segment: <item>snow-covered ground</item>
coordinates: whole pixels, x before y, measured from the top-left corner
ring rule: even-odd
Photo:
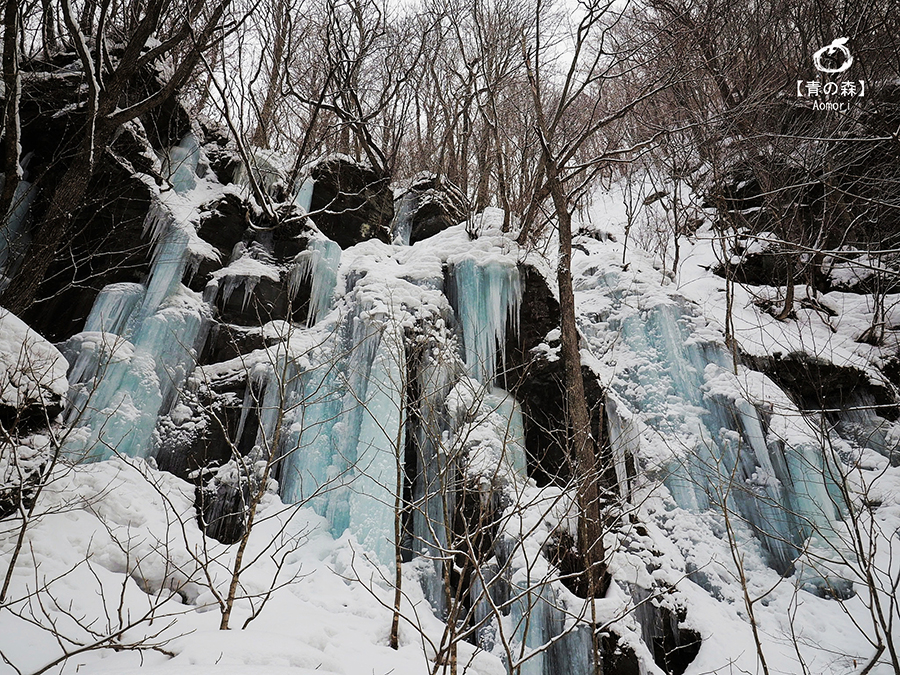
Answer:
[[[8,596],[11,601],[0,614],[0,643],[5,658],[27,674],[48,665],[59,655],[61,646],[71,651],[103,641],[113,649],[87,651],[69,658],[64,672],[95,673],[173,673],[393,673],[415,675],[431,670],[429,641],[440,640],[442,628],[424,600],[412,567],[405,579],[399,650],[388,647],[393,591],[386,568],[378,568],[350,535],[333,541],[322,519],[307,509],[284,505],[272,494],[265,499],[245,555],[238,598],[230,624],[237,630],[219,631],[221,613],[215,594],[227,591],[237,546],[227,547],[204,538],[196,525],[192,485],[148,466],[142,459],[115,459],[61,470],[45,489],[28,531]],[[497,675],[504,672],[500,660],[463,643],[460,647],[460,662],[471,662],[470,674]],[[19,523],[8,520],[3,522],[3,570]],[[260,614],[244,630],[240,629],[255,610]],[[129,651],[127,646],[141,644],[146,651]],[[10,665],[1,665],[0,672],[16,672]]]

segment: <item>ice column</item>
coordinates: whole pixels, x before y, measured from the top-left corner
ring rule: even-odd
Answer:
[[[124,282],[108,285],[103,288],[95,300],[84,327],[84,332],[104,332],[116,335],[125,335],[131,333],[130,320],[136,309],[142,302],[147,289],[141,284]]]
[[[518,268],[515,263],[501,259],[493,259],[480,264],[473,259],[466,259],[454,264],[453,279],[458,314],[462,329],[465,348],[465,361],[469,374],[480,382],[490,384],[495,380],[498,352],[502,362],[505,366],[505,347],[507,323],[512,322],[514,330],[518,330],[519,308],[522,292]]]
[[[308,365],[306,369],[288,377],[288,381],[282,384],[277,377],[271,378],[266,387],[265,408],[269,421],[261,415],[260,424],[261,432],[273,437],[281,395],[277,391],[277,387],[288,386],[284,396],[288,408],[284,411],[286,428],[280,452],[283,464],[281,472],[281,492],[285,502],[306,504],[322,515],[327,513],[331,490],[342,477],[331,470],[334,459],[342,449],[336,427],[343,414],[343,397],[340,386],[343,374],[338,357],[341,350],[333,343],[327,343],[306,356]]]
[[[356,453],[355,479],[350,489],[350,529],[361,543],[376,554],[378,560],[389,564],[395,555],[394,503],[397,492],[398,471],[402,464],[405,445],[405,403],[404,399],[406,370],[402,330],[390,321],[382,332],[370,369]]]
[[[30,236],[28,232],[28,222],[31,204],[37,192],[31,189],[31,183],[21,180],[16,187],[10,211],[0,232],[0,287],[2,287],[2,276],[11,278],[14,273],[18,262],[30,242]],[[0,176],[0,190],[2,190],[4,181]]]
[[[418,198],[414,192],[409,190],[399,199],[400,203],[393,220],[391,224],[391,240],[393,244],[407,246],[409,245],[410,241],[412,225],[411,218],[417,206]]]
[[[337,243],[329,239],[315,239],[310,241],[307,250],[300,253],[295,260],[295,265],[290,278],[290,294],[295,296],[302,280],[311,279],[311,286],[307,327],[313,326],[328,310],[337,284],[337,278],[341,255],[341,249]]]
[[[315,185],[315,181],[311,177],[307,177],[302,182],[294,198],[294,204],[298,206],[304,213],[308,213],[310,211],[312,198]]]
[[[459,367],[458,357],[448,344],[442,343],[433,349],[425,350],[421,361],[410,375],[416,393],[414,424],[410,427],[416,452],[417,473],[413,482],[412,547],[414,553],[423,555],[428,569],[422,580],[425,596],[440,616],[446,611],[443,589],[442,557],[448,542],[448,529],[453,525],[446,517],[455,510],[454,488],[456,479],[448,454],[449,439],[451,424],[446,412],[445,399]]]
[[[149,234],[153,243],[153,255],[150,275],[146,283],[147,289],[140,312],[141,317],[147,317],[159,307],[163,300],[179,287],[188,263],[188,253],[189,235],[186,229],[191,224],[182,224],[178,222],[169,207],[159,199],[153,199],[144,227],[145,236]]]
[[[200,156],[200,145],[198,139],[192,134],[187,134],[179,144],[169,149],[162,157],[163,172],[170,182],[177,193],[184,194],[196,188],[196,173]]]
[[[496,436],[503,441],[503,457],[508,466],[519,479],[527,480],[527,462],[526,458],[524,420],[520,405],[511,394],[500,388],[494,387],[485,399],[481,410],[490,413],[490,419],[493,425]]]
[[[293,383],[283,397],[288,409],[283,412],[284,430],[280,453],[284,465],[281,473],[282,495],[285,501],[307,504],[328,520],[332,534],[337,537],[347,529],[384,564],[390,564],[394,557],[394,521],[398,468],[398,453],[404,452],[405,440],[405,360],[402,330],[389,315],[371,313],[363,302],[324,345],[305,355],[306,367],[291,379]],[[266,410],[273,410],[279,403],[268,393],[281,385],[275,379],[266,384]],[[261,416],[261,426],[273,435],[274,422]]]
[[[529,589],[527,579],[522,586],[513,585],[512,592],[516,598],[512,600],[509,620],[513,630],[513,657],[522,662],[519,671],[521,675],[545,675],[546,652],[534,652],[551,640],[548,612],[553,601],[553,593],[549,585],[539,583]]]

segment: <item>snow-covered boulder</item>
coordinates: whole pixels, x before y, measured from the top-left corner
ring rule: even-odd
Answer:
[[[55,417],[68,388],[66,376],[68,365],[64,357],[54,346],[8,310],[0,308],[0,419],[8,429],[18,422],[46,419],[43,410],[51,417]]]
[[[31,504],[52,451],[52,445],[48,436],[34,432],[43,428],[60,413],[63,396],[67,393],[67,362],[56,348],[8,310],[0,308],[0,423],[5,431],[0,441],[0,519]]]

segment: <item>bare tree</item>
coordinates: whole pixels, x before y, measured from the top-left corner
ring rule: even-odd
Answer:
[[[598,445],[601,440],[593,437],[590,416],[585,398],[571,269],[572,251],[572,214],[593,179],[608,160],[628,152],[628,148],[594,145],[600,135],[642,102],[662,89],[665,84],[651,78],[645,82],[642,89],[625,100],[618,98],[612,89],[623,74],[635,72],[634,53],[614,41],[612,30],[623,17],[609,2],[591,2],[583,5],[573,21],[572,40],[567,56],[561,62],[554,58],[553,33],[547,34],[540,26],[545,3],[539,2],[535,9],[536,32],[533,43],[522,43],[541,151],[540,186],[535,192],[534,205],[550,197],[558,236],[557,280],[560,299],[562,357],[565,369],[566,400],[569,417],[572,450],[578,478],[578,502],[580,514],[578,544],[587,572],[588,597],[596,597],[605,593],[606,577],[602,507],[605,492],[598,463]],[[525,242],[532,234],[532,222],[527,215],[518,239]],[[599,668],[599,647],[594,640],[595,667]],[[616,143],[615,134],[605,142]]]
[[[17,275],[2,293],[3,304],[14,312],[20,312],[30,305],[55,255],[69,233],[73,215],[82,201],[96,166],[99,154],[103,152],[121,125],[154,109],[174,94],[193,74],[202,54],[221,38],[221,29],[234,30],[235,22],[225,22],[230,0],[184,6],[172,0],[152,0],[143,10],[131,5],[121,8],[121,19],[135,17],[124,48],[115,64],[101,58],[103,49],[98,47],[92,55],[85,35],[75,17],[69,0],[61,0],[61,8],[70,40],[75,47],[87,86],[83,135],[72,150],[72,158],[48,201],[49,205],[23,262],[30,274]],[[182,54],[170,75],[157,91],[135,102],[123,102],[129,83],[136,74],[162,58],[178,53]],[[156,43],[150,42],[166,19],[172,19],[173,28]],[[101,33],[93,35],[96,46],[104,44],[105,36]],[[97,30],[109,29],[107,20],[98,23]]]

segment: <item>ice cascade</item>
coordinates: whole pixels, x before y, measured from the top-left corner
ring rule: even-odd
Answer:
[[[807,425],[797,423],[789,429],[773,429],[749,388],[748,371],[741,366],[736,376],[731,355],[718,341],[700,338],[695,329],[699,318],[678,300],[650,301],[629,293],[614,270],[601,275],[611,305],[581,328],[600,353],[612,336],[616,336],[617,362],[629,364],[616,369],[611,385],[614,402],[609,410],[612,444],[621,465],[626,452],[636,456],[635,444],[645,444],[644,456],[659,456],[659,472],[679,507],[698,512],[725,504],[746,519],[762,542],[775,568],[788,571],[808,536],[830,532],[836,513],[829,496],[828,473],[819,445]],[[630,411],[639,411],[643,424]],[[623,473],[624,466],[616,466],[617,473]]]
[[[507,325],[511,323],[514,331],[518,331],[519,306],[521,301],[522,291],[517,264],[505,259],[495,259],[482,262],[469,257],[456,263],[453,267],[453,288],[459,320],[462,328],[466,366],[470,375],[481,383],[492,383],[496,377],[498,357],[505,368],[505,350]]]
[[[181,284],[189,258],[192,224],[178,219],[169,203],[162,196],[154,198],[145,221],[144,232],[154,243],[149,277],[144,284],[120,283],[108,285],[98,294],[82,332],[71,337],[61,349],[70,363],[70,388],[65,420],[78,429],[67,438],[66,450],[71,456],[99,460],[115,455],[147,457],[151,454],[152,438],[158,416],[167,412],[175,402],[182,384],[193,369],[208,330],[210,310],[199,295]],[[194,188],[199,150],[196,139],[190,136],[166,155],[176,193],[186,192]]]

